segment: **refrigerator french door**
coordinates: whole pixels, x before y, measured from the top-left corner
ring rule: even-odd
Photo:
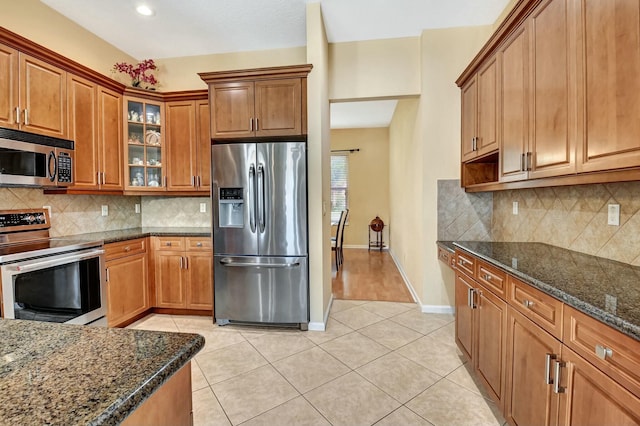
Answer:
[[[233,322],[289,325],[297,324],[303,329],[307,329],[309,318],[308,289],[308,246],[306,146],[304,142],[262,142],[254,143],[212,144],[212,168],[213,224],[215,317],[218,324],[223,325]]]

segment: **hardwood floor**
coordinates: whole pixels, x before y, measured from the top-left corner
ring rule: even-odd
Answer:
[[[332,289],[334,298],[339,299],[408,302],[414,302],[410,293],[391,256],[385,251],[369,251],[365,249],[348,249],[344,248],[344,263],[338,271],[335,270],[335,262],[332,258],[333,266]]]

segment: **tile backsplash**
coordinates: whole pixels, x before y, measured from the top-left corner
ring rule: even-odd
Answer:
[[[445,241],[462,240],[477,241],[491,241],[491,235],[493,197],[492,193],[466,193],[460,185],[460,180],[438,180],[438,219],[437,223],[438,235],[438,240]]]
[[[492,236],[495,241],[523,241],[541,242],[593,255],[636,265],[640,265],[640,189],[640,182],[598,184],[561,187],[501,191],[493,193],[493,213]],[[620,226],[615,226],[607,224],[608,204],[620,204]],[[512,214],[514,200],[519,203],[519,215]]]
[[[52,213],[50,233],[53,236],[73,235],[83,233],[132,228],[141,226],[141,214],[135,214],[135,204],[140,202],[140,197],[130,196],[84,195],[45,195],[41,189],[27,188],[0,188],[0,210],[31,208],[41,208],[45,206],[51,206]],[[101,205],[108,205],[108,216],[101,216]]]
[[[207,197],[142,197],[142,226],[147,227],[169,226],[182,227],[211,227],[211,200]],[[200,212],[200,203],[205,203],[206,212]]]

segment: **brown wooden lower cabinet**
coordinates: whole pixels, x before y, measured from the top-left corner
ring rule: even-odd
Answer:
[[[461,351],[471,362],[477,374],[494,400],[502,407],[505,383],[506,313],[506,303],[474,280],[459,272],[457,272],[455,283],[456,317],[456,341]]]
[[[507,356],[506,360],[507,378],[505,405],[505,418],[511,425],[556,425],[558,401],[553,392],[552,383],[552,365],[554,359],[559,358],[561,351],[561,343],[552,336],[515,310],[509,306],[508,313],[507,340]]]
[[[105,245],[106,258],[107,314],[107,321],[109,328],[127,324],[129,320],[149,310],[148,281],[147,277],[148,261],[146,247],[146,239],[135,240],[110,244]]]
[[[581,312],[509,275],[505,277],[508,285],[502,297],[477,281],[480,259],[456,252],[456,259],[464,258],[463,268],[457,268],[455,283],[456,324],[456,343],[464,355],[471,361],[475,373],[511,425],[578,426],[587,425],[640,425],[640,342]]]
[[[155,237],[155,271],[156,307],[161,308],[166,308],[200,310],[213,310],[213,260],[209,238],[185,237]]]
[[[141,426],[150,425],[159,426],[163,425],[170,426],[193,426],[192,392],[191,379],[191,363],[189,362],[171,377],[131,414],[122,422],[122,426]]]
[[[570,426],[606,425],[629,426],[640,424],[640,400],[610,377],[606,375],[567,347],[563,347],[562,354],[562,362],[565,366],[561,371],[560,383],[564,391],[558,395],[560,400],[560,409],[559,424]]]

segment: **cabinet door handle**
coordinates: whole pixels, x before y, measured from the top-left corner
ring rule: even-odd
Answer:
[[[251,131],[255,130],[253,128],[253,118],[250,118],[250,131]]]
[[[15,109],[16,117],[16,124],[20,124],[20,107],[16,107]]]
[[[100,185],[101,185],[101,173],[99,172],[97,172],[97,184]]]
[[[526,155],[526,171],[531,171],[532,169],[532,152],[527,152]]]
[[[24,109],[24,123],[25,125],[29,125],[28,109]]]
[[[201,187],[202,186],[201,183],[201,178],[198,174],[197,179],[197,187]]]
[[[164,179],[164,187],[167,187],[167,176],[164,176],[163,181]]]
[[[188,257],[184,257],[185,261],[184,260],[185,268],[183,269],[189,269],[189,259]]]
[[[106,172],[102,172],[101,175],[102,173],[102,184],[106,184]]]
[[[191,186],[194,187],[196,186],[196,181],[195,176],[192,175],[191,178]]]
[[[106,268],[106,282],[109,282],[110,280],[110,275],[109,268]]]
[[[468,304],[471,309],[476,309],[475,298],[476,289],[470,288],[468,290]]]
[[[526,154],[524,153],[522,153],[521,158],[521,171],[526,171]]]
[[[556,359],[556,355],[548,353],[545,356],[545,384],[549,385],[554,383],[553,379],[550,377],[551,369],[551,360],[555,360]]]
[[[554,393],[559,394],[559,393],[563,393],[565,392],[565,388],[560,386],[561,370],[562,367],[565,367],[565,363],[558,360],[554,360],[555,366],[554,390]]]
[[[181,255],[180,259],[179,264],[180,269],[183,269],[183,259],[184,259]]]
[[[256,131],[259,131],[259,120],[256,116],[255,120],[256,126]]]
[[[613,354],[613,353],[612,349],[599,344],[598,343],[595,347],[595,352],[599,359],[606,360],[607,357],[611,358]]]

